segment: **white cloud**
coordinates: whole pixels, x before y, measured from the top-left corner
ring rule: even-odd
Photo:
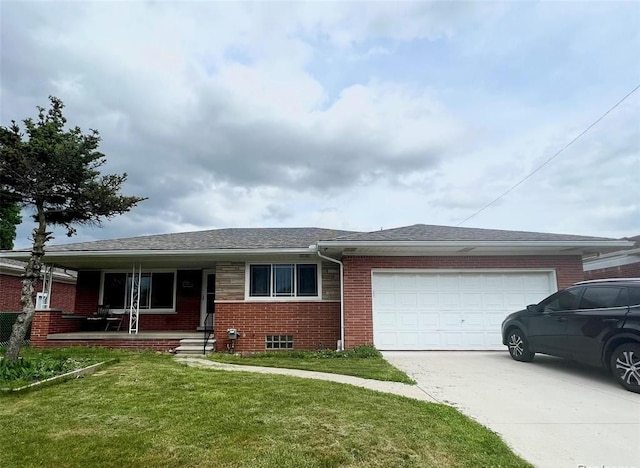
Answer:
[[[455,224],[507,189],[575,135],[624,93],[638,76],[640,13],[627,6],[566,4],[390,3],[310,3],[276,4],[134,2],[73,4],[53,2],[3,4],[2,29],[1,67],[1,121],[29,116],[53,93],[65,101],[70,123],[101,130],[109,171],[129,172],[128,191],[151,197],[132,213],[111,222],[103,231],[81,230],[78,241],[93,236],[108,237],[227,226],[314,225],[350,229],[376,229],[414,223]],[[626,103],[584,141],[467,225],[622,236],[640,233],[637,197],[639,99]]]

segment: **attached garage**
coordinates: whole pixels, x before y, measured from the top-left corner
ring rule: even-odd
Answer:
[[[537,302],[557,290],[555,271],[509,270],[497,271],[465,270],[450,271],[434,270],[372,270],[372,297],[374,345],[381,350],[499,350],[504,348],[501,342],[500,326],[505,316],[529,304]]]

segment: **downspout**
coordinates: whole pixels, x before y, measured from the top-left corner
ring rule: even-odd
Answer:
[[[331,262],[339,264],[340,268],[340,345],[338,351],[344,350],[345,346],[345,336],[344,313],[344,266],[342,262],[336,259],[323,255],[318,248],[317,252],[318,256],[322,258]]]

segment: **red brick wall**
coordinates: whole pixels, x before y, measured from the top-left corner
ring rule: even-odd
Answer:
[[[148,314],[141,310],[139,327],[139,331],[170,331],[174,330],[195,331],[199,325],[200,309],[200,297],[202,274],[201,270],[179,270],[177,273],[176,314]],[[76,298],[76,314],[85,316],[95,314],[99,303],[100,280],[101,276],[100,271],[79,271]],[[127,317],[122,328],[128,327]],[[188,281],[192,287],[182,287]]]
[[[584,272],[584,279],[587,280],[610,278],[627,278],[631,277],[635,278],[640,277],[640,262],[635,263],[619,266],[587,271]]]
[[[265,351],[265,335],[294,335],[294,349],[314,349],[320,345],[334,350],[340,337],[340,302],[259,302],[215,303],[215,328],[216,349],[223,352],[229,342],[226,332],[227,328],[237,328],[241,335],[237,342],[236,351],[240,352],[255,351]]]
[[[362,344],[373,343],[371,272],[372,268],[405,268],[428,269],[541,269],[555,269],[559,289],[573,284],[583,279],[582,260],[580,256],[503,256],[397,257],[352,256],[343,258],[344,266],[345,348],[349,349]]]
[[[167,352],[178,347],[180,343],[180,339],[137,339],[135,340],[49,340],[46,344],[47,348],[57,347],[86,346],[112,348],[123,349],[150,350]]]
[[[22,283],[22,278],[18,276],[0,274],[0,312],[18,312],[22,311],[22,306],[20,302]],[[51,294],[52,296],[50,307],[54,308],[58,308],[71,313],[75,307],[75,285],[53,281]],[[36,292],[42,291],[42,282],[38,281],[36,288]]]
[[[84,319],[74,318],[67,318],[63,317],[64,314],[61,310],[36,311],[32,322],[31,333],[31,344],[36,347],[43,347],[47,345],[47,336],[51,333],[68,333],[80,331],[84,323]]]

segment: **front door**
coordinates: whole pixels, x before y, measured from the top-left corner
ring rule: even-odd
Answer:
[[[203,273],[202,290],[201,307],[200,326],[205,328],[205,320],[207,328],[213,328],[214,322],[215,292],[215,270],[204,270]]]

